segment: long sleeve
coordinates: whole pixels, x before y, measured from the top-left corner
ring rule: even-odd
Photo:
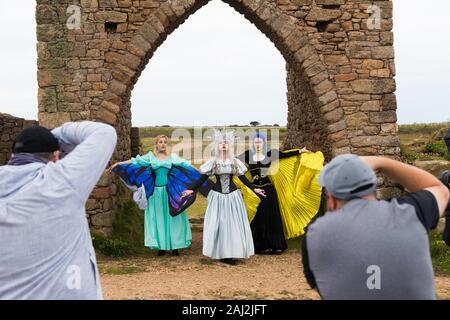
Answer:
[[[74,189],[80,196],[83,201],[87,199],[103,173],[111,157],[116,145],[117,139],[117,135],[115,129],[108,125],[102,123],[85,121],[76,123],[67,123],[62,126],[55,129],[52,132],[66,150],[72,150],[63,159],[55,163],[55,167],[58,172]]]
[[[254,187],[251,183],[247,178],[245,175],[239,175],[238,177],[244,184],[245,185],[252,190],[254,189]]]
[[[284,152],[277,150],[270,150],[268,153],[268,157],[271,158],[271,161],[278,159],[290,158],[289,157],[300,155],[298,150],[288,151],[290,152]]]
[[[280,152],[280,159],[288,158],[290,157],[299,155],[299,151],[297,150],[293,150],[295,151],[284,152]]]
[[[195,191],[200,188],[200,186],[210,177],[206,174],[202,174],[199,179],[192,184],[190,185],[188,189],[191,190]]]

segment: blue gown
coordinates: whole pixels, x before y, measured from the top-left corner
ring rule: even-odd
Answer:
[[[169,200],[169,196],[167,192],[168,174],[173,164],[181,166],[189,166],[188,163],[173,153],[166,160],[158,160],[152,152],[150,152],[143,156],[138,156],[133,159],[134,163],[141,166],[146,166],[150,165],[154,173],[155,180],[153,193],[148,199],[148,203],[144,217],[145,245],[151,249],[166,250],[172,250],[186,248],[191,245],[192,236],[187,214],[183,211],[175,216],[170,215]]]

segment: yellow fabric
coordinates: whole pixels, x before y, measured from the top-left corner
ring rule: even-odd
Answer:
[[[236,176],[233,176],[233,181],[236,186],[241,190],[247,211],[249,222],[251,222],[255,216],[261,199]],[[245,175],[250,182],[252,180],[251,175],[248,170]]]
[[[319,210],[321,201],[322,188],[318,183],[318,177],[323,165],[325,159],[321,151],[314,153],[310,152],[275,161],[270,166],[268,171],[269,177],[273,184],[276,190],[280,208],[285,236],[288,239],[297,237],[304,234],[304,229]]]

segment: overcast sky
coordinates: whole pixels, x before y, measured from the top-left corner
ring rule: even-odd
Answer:
[[[285,60],[270,41],[246,19],[220,0],[214,0],[194,14],[182,25],[170,35],[157,51],[142,74],[132,94],[133,126],[172,124],[190,126],[195,123],[206,125],[247,124],[253,120],[267,124],[286,124],[287,112]],[[448,15],[450,11],[450,2],[446,0],[433,0],[431,5],[424,5],[422,0],[395,0],[394,5],[394,40],[396,53],[398,114],[399,123],[417,123],[450,121],[450,32],[448,26]],[[18,1],[0,1],[0,111],[29,119],[37,119],[36,44],[34,11],[35,0]]]

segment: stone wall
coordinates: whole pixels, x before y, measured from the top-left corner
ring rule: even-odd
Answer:
[[[0,113],[0,165],[3,165],[7,163],[11,156],[13,143],[17,135],[24,129],[31,126],[39,124],[38,122],[33,120],[25,120],[20,118],[14,117],[8,114]]]
[[[136,127],[132,127],[134,128],[131,128],[131,155],[132,157],[136,157],[138,155],[143,154],[143,147],[140,136],[140,129]]]
[[[271,40],[286,60],[289,110],[286,146],[304,145],[324,150],[328,158],[341,153],[378,154],[394,157],[400,156],[396,121],[395,74],[392,23],[392,2],[387,0],[376,1],[354,0],[223,0],[253,24]],[[111,124],[117,129],[119,140],[113,160],[128,159],[131,155],[131,91],[151,57],[167,36],[208,1],[204,0],[172,0],[168,1],[150,0],[37,0],[36,14],[38,47],[39,119],[44,126],[53,127],[70,120],[91,119]],[[100,200],[101,205],[91,204],[91,222],[106,231],[110,229],[109,223],[115,219],[104,219],[120,206],[116,185],[105,178],[92,198]],[[93,219],[96,214],[103,218]]]

